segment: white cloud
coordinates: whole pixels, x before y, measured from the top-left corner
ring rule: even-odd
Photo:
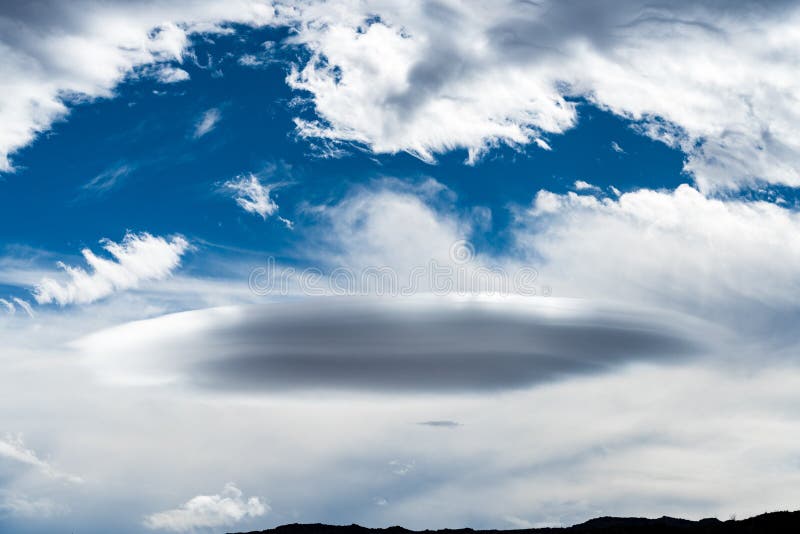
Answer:
[[[163,83],[176,83],[189,80],[190,76],[188,72],[180,68],[168,66],[163,66],[157,71],[156,76],[159,81]]]
[[[611,141],[611,147],[614,152],[621,153],[625,154],[625,150],[615,141]]]
[[[109,240],[101,241],[104,250],[111,255],[112,259],[100,258],[87,248],[82,250],[82,254],[89,267],[88,271],[80,267],[71,267],[60,262],[59,266],[66,272],[68,280],[63,283],[48,277],[41,280],[34,290],[34,297],[39,304],[56,303],[60,305],[89,303],[108,296],[113,293],[137,287],[140,282],[166,279],[180,264],[181,258],[190,248],[189,244],[183,237],[177,236],[169,240],[146,233],[136,234],[128,233],[119,244]]]
[[[318,241],[313,247],[321,260],[333,265],[360,268],[371,266],[391,266],[399,272],[405,273],[432,260],[442,265],[451,264],[450,249],[453,244],[468,237],[472,229],[472,221],[448,209],[450,191],[437,181],[431,180],[415,185],[392,180],[385,180],[369,188],[357,188],[341,201],[335,204],[309,209],[322,223],[312,238]]]
[[[143,9],[140,3],[86,1],[79,3],[52,2],[47,9],[0,12],[3,79],[0,83],[0,170],[11,170],[10,155],[67,113],[68,95],[90,98],[111,96],[117,82],[135,67],[180,61],[193,31],[219,31],[222,20],[252,24],[291,24],[297,32],[289,39],[310,49],[310,60],[297,66],[286,79],[292,87],[310,92],[319,120],[296,119],[301,135],[365,144],[378,153],[407,151],[431,162],[437,154],[459,147],[468,148],[471,162],[496,144],[549,146],[545,138],[574,127],[578,120],[575,106],[567,97],[582,96],[615,113],[637,121],[641,132],[680,148],[688,154],[686,165],[703,191],[749,184],[760,178],[776,184],[800,185],[800,137],[794,127],[800,118],[795,101],[800,97],[795,50],[800,42],[800,10],[794,2],[777,2],[761,8],[747,2],[679,1],[657,6],[643,0],[601,1],[590,5],[549,1],[522,4],[514,0],[495,2],[405,2],[338,0],[322,3],[282,1],[278,8],[248,0],[225,3],[172,1]]]
[[[574,183],[574,188],[579,191],[588,191],[586,190],[596,191],[600,189],[596,186],[583,180],[576,180]]]
[[[9,155],[35,139],[38,134],[49,129],[54,121],[64,118],[72,101],[113,96],[113,89],[122,78],[138,67],[181,60],[192,33],[219,31],[223,21],[257,25],[271,23],[275,16],[273,7],[256,0],[236,0],[222,4],[209,0],[192,1],[174,0],[154,4],[148,1],[108,2],[89,0],[68,3],[51,0],[34,5],[1,4],[0,13],[0,70],[4,73],[0,82],[0,172],[14,170]]]
[[[552,285],[555,295],[608,299],[672,309],[728,324],[740,333],[767,328],[776,336],[794,335],[778,326],[798,312],[796,304],[800,295],[796,274],[800,269],[800,213],[771,203],[709,198],[690,186],[684,184],[673,191],[641,190],[623,194],[617,198],[599,198],[572,192],[561,195],[541,190],[528,212],[520,215],[520,226],[515,231],[518,246],[529,253],[529,261],[536,261],[543,279]]]
[[[259,178],[255,175],[251,173],[239,176],[223,184],[223,188],[233,193],[233,197],[237,204],[247,212],[258,215],[264,220],[278,212],[279,206],[270,196],[273,190],[282,184],[262,184]],[[284,218],[279,218],[291,229],[293,224]]]
[[[14,296],[13,300],[29,317],[33,318],[35,314],[34,313],[30,304],[26,301],[22,299],[15,297]]]
[[[471,150],[471,159],[496,143],[525,144],[573,127],[578,119],[575,108],[565,96],[582,96],[622,116],[639,121],[641,132],[683,149],[688,155],[686,166],[704,190],[750,183],[757,177],[777,184],[800,185],[800,138],[794,126],[800,118],[795,101],[800,97],[795,50],[800,42],[800,9],[795,3],[772,3],[765,9],[746,2],[725,3],[680,1],[656,6],[643,0],[605,1],[588,4],[566,2],[409,2],[401,4],[343,1],[302,6],[299,17],[304,21],[293,40],[309,47],[313,58],[293,71],[287,80],[292,87],[310,92],[321,121],[297,121],[300,134],[363,143],[376,152],[408,151],[426,160],[457,146]]]
[[[193,134],[194,138],[199,138],[209,133],[214,129],[221,119],[221,113],[219,109],[215,108],[211,108],[203,113],[196,123],[195,125]]]
[[[183,532],[192,531],[199,528],[210,528],[233,525],[247,518],[253,518],[262,516],[269,512],[269,506],[256,497],[251,497],[245,500],[241,491],[232,483],[227,483],[220,494],[210,495],[201,495],[194,497],[178,508],[157,513],[147,516],[143,523],[147,528]]]
[[[5,438],[0,438],[0,456],[9,459],[37,468],[42,473],[51,478],[63,480],[74,483],[82,483],[83,481],[80,477],[59,471],[47,462],[43,460],[32,450],[26,447],[21,436],[6,435]]]
[[[11,315],[13,315],[17,312],[13,304],[9,301],[5,299],[0,298],[0,305],[1,305],[5,308],[7,313]]]

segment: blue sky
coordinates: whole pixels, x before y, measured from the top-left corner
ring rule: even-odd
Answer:
[[[214,194],[220,184],[240,174],[261,173],[265,181],[289,183],[275,193],[285,217],[303,219],[297,208],[303,202],[314,204],[336,201],[353,185],[388,176],[410,181],[432,178],[453,189],[460,207],[486,206],[497,219],[486,238],[489,245],[508,225],[507,207],[511,204],[527,204],[541,187],[557,192],[572,190],[576,180],[627,191],[643,187],[668,189],[691,180],[682,173],[683,153],[634,132],[632,123],[578,99],[580,127],[550,139],[551,151],[532,145],[494,149],[474,165],[465,165],[466,150],[447,151],[432,165],[407,154],[373,154],[358,145],[343,145],[340,158],[318,156],[317,141],[298,138],[292,118],[314,116],[309,102],[292,102],[309,95],[289,89],[284,80],[290,65],[302,60],[304,50],[284,45],[286,30],[239,28],[235,34],[194,40],[187,53],[197,57],[180,65],[191,79],[169,85],[133,74],[115,88],[115,98],[74,105],[67,120],[56,123],[43,137],[18,153],[14,159],[18,171],[5,177],[4,242],[40,248],[67,255],[104,237],[118,239],[128,230],[165,234],[177,232],[221,245],[277,254],[293,237],[278,220],[265,222],[241,212],[227,194]],[[255,68],[236,62],[245,54],[264,54],[264,42],[275,43],[269,64]],[[194,138],[196,124],[208,110],[219,110],[219,120],[207,134]],[[35,207],[39,213],[35,226],[13,224]],[[615,142],[624,152],[614,151]]]
[[[78,532],[230,532],[297,522],[359,523],[372,526],[511,528],[572,524],[599,515],[726,517],[791,507],[797,500],[798,317],[800,139],[796,135],[798,8],[787,2],[756,10],[746,3],[676,2],[665,8],[634,0],[592,4],[422,1],[399,4],[367,2],[109,2],[0,6],[0,211],[0,506],[0,531],[51,532],[56,525]]]

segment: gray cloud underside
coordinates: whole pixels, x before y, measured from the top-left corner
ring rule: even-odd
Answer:
[[[207,315],[217,313],[213,310],[190,312],[123,326],[100,333],[78,342],[80,348],[104,359],[102,365],[107,366],[110,358],[123,365],[111,374],[130,375],[129,365],[158,382],[158,375],[177,376],[195,386],[212,389],[275,391],[313,388],[388,391],[486,391],[518,388],[576,374],[600,372],[632,360],[670,360],[698,353],[701,345],[688,333],[646,317],[605,311],[598,313],[573,308],[553,317],[544,306],[533,305],[529,309],[497,303],[358,303],[337,301],[333,302],[305,301],[243,308],[209,322]],[[185,323],[199,322],[209,326],[180,333],[151,334],[176,329],[168,325],[175,320]],[[143,336],[148,342],[136,341]]]

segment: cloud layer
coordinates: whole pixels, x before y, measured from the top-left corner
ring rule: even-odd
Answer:
[[[355,299],[315,299],[260,306],[203,310],[128,324],[86,337],[75,343],[98,373],[113,382],[148,384],[176,382],[223,390],[272,392],[301,389],[347,389],[383,392],[404,391],[488,391],[522,387],[571,375],[602,372],[631,360],[677,360],[700,353],[702,345],[688,326],[640,312],[598,309],[576,301],[501,299],[497,301],[467,301],[417,298],[394,301]]]

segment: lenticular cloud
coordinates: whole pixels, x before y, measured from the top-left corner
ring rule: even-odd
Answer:
[[[75,267],[59,262],[59,266],[67,273],[69,280],[62,283],[51,278],[43,278],[34,290],[34,297],[39,304],[55,303],[61,305],[90,303],[108,296],[116,292],[134,288],[142,281],[159,280],[166,278],[179,266],[182,255],[189,249],[189,243],[181,236],[174,237],[170,240],[145,233],[138,234],[128,233],[120,244],[106,239],[101,241],[103,248],[111,255],[111,259],[101,258],[87,248],[81,251],[90,269]]]

